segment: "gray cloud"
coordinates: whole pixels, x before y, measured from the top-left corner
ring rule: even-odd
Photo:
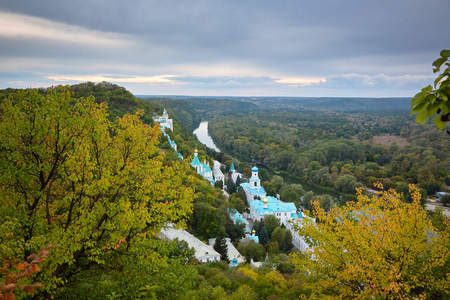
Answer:
[[[0,19],[0,71],[4,77],[16,68],[15,73],[32,72],[45,78],[52,76],[72,76],[110,74],[129,76],[153,76],[172,75],[174,80],[185,81],[183,93],[189,93],[189,87],[207,90],[259,85],[261,92],[299,93],[299,89],[279,90],[287,85],[275,83],[277,79],[306,77],[327,78],[326,82],[315,86],[317,93],[319,88],[371,90],[380,87],[402,91],[409,94],[410,90],[419,89],[424,81],[418,77],[432,75],[431,64],[441,49],[448,47],[449,35],[440,24],[446,24],[450,8],[448,0],[408,0],[386,1],[353,0],[283,1],[266,0],[254,1],[208,1],[204,0],[178,1],[135,0],[131,1],[91,1],[24,0],[0,2],[0,14],[19,16],[23,24],[37,24],[43,28],[39,33],[25,27],[21,35],[12,36]],[[48,29],[53,30],[53,36],[41,37]],[[0,81],[0,87],[7,87],[6,81]],[[259,81],[254,78],[267,78]]]

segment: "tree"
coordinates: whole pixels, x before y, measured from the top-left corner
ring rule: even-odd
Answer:
[[[231,175],[227,183],[227,191],[230,195],[234,193],[236,193],[236,186],[231,177]]]
[[[228,253],[228,247],[226,242],[224,233],[221,231],[220,230],[217,236],[213,247],[220,255],[220,259],[225,261],[229,262]]]
[[[262,227],[258,236],[259,238],[259,243],[265,246],[266,245],[268,244],[269,240],[269,235],[266,227],[263,221],[262,223]]]
[[[266,215],[264,218],[264,223],[268,233],[270,239],[272,235],[272,233],[275,229],[276,228],[280,226],[280,222],[278,218],[277,218],[273,215]]]
[[[236,189],[239,189],[241,182],[241,178],[239,174],[236,179],[236,185],[235,183]]]
[[[220,181],[215,181],[215,187],[222,189],[223,189],[223,180],[218,180]]]
[[[334,208],[328,214],[316,204],[314,212],[317,222],[306,219],[301,227],[297,227],[299,234],[305,236],[312,250],[301,255],[296,255],[293,259],[297,269],[310,275],[311,280],[307,284],[314,296],[338,296],[346,299],[355,298],[376,298],[381,299],[422,297],[439,293],[449,295],[450,280],[448,268],[443,268],[450,258],[448,222],[447,230],[438,232],[419,203],[420,194],[416,187],[410,186],[414,201],[406,204],[394,190],[370,198],[362,194],[362,188],[357,191],[358,202],[347,202],[345,206]]]
[[[301,184],[289,184],[291,185],[286,185],[280,189],[280,195],[281,199],[285,202],[291,202],[295,203],[298,208],[299,205],[300,197],[305,193]]]
[[[278,244],[280,249],[282,249],[282,247],[285,242],[286,234],[284,229],[280,227],[278,227],[273,231],[271,239],[272,242],[277,242]]]
[[[239,213],[243,213],[244,212],[246,207],[245,200],[245,196],[244,192],[240,190],[239,192],[231,194],[228,200]]]
[[[305,210],[310,210],[312,209],[312,205],[311,200],[312,200],[314,196],[314,192],[312,191],[307,191],[303,197],[302,201],[302,205]]]
[[[245,224],[241,222],[239,222],[235,224],[230,220],[226,225],[226,230],[227,234],[230,238],[233,243],[234,243],[239,240],[243,237],[245,236],[244,227],[245,229]]]
[[[126,115],[112,124],[107,118],[106,104],[96,104],[93,97],[74,99],[67,88],[59,87],[40,93],[36,90],[20,91],[1,104],[0,137],[0,215],[0,224],[9,219],[17,219],[18,225],[12,232],[13,239],[8,240],[15,246],[11,257],[26,257],[46,245],[55,244],[54,249],[41,267],[47,271],[36,274],[48,293],[52,293],[57,286],[81,270],[87,270],[97,264],[104,264],[106,257],[111,251],[127,254],[138,241],[146,239],[147,234],[157,229],[168,221],[175,222],[184,222],[192,210],[193,191],[190,186],[191,176],[185,175],[191,171],[187,163],[174,162],[171,166],[163,166],[163,160],[156,143],[160,131],[158,126],[144,125],[140,119],[141,111],[134,115]]]
[[[450,59],[450,50],[442,50],[440,54],[440,58],[433,62],[433,72],[435,73],[439,72],[441,67],[445,64],[448,67],[434,80],[434,88],[430,85],[422,89],[421,92],[417,93],[411,101],[411,115],[416,114],[416,122],[424,124],[434,116],[434,123],[437,128],[444,130],[446,122],[450,122]],[[447,132],[450,136],[450,132],[448,129]]]
[[[246,241],[239,243],[238,248],[239,252],[244,256],[247,263],[251,263],[250,262],[252,258],[254,261],[261,261],[264,257],[264,247],[260,244],[252,240],[246,240]]]

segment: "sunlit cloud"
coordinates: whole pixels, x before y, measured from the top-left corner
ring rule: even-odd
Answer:
[[[73,76],[69,76],[61,75],[59,76],[49,76],[46,78],[59,82],[74,82],[72,81],[85,82],[89,81],[92,82],[103,82],[103,81],[115,83],[123,83],[146,84],[150,85],[157,84],[174,85],[181,84],[185,84],[182,82],[178,82],[173,80],[173,75],[144,76],[125,76],[103,75],[91,75]]]
[[[128,35],[91,30],[78,26],[68,25],[63,23],[47,20],[42,18],[0,11],[0,38],[18,39],[26,40],[24,39],[48,40],[57,41],[66,43],[108,47],[115,46],[129,46],[133,39]]]
[[[282,78],[275,80],[276,83],[285,84],[290,87],[299,87],[312,86],[321,82],[325,82],[327,80],[323,77],[284,77],[286,78]]]

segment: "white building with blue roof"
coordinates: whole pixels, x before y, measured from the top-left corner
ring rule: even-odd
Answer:
[[[200,175],[204,177],[206,179],[213,185],[215,184],[213,173],[210,167],[206,162],[204,159],[204,163],[201,163],[198,158],[198,151],[196,148],[194,152],[194,157],[190,165],[195,168],[196,172]]]
[[[158,116],[153,118],[154,122],[160,123],[159,124],[161,128],[170,128],[173,132],[173,120],[169,118],[169,117],[165,109],[166,108],[164,108],[162,116]]]
[[[244,224],[244,233],[250,233],[250,227],[249,222],[245,219],[245,215],[240,214],[236,209],[229,209],[231,208],[227,209],[227,210],[232,221],[235,224],[239,223],[239,222]]]
[[[236,184],[237,180],[238,177],[243,178],[243,174],[236,171],[235,167],[234,166],[234,162],[232,162],[230,170],[231,177],[232,181]]]
[[[297,211],[296,207],[294,203],[289,203],[283,202],[271,196],[267,196],[262,200],[252,200],[250,203],[250,216],[253,221],[259,221],[268,215],[274,215],[281,222],[279,223],[287,226],[288,221],[294,218],[297,218]]]
[[[253,200],[250,205],[250,214],[251,218],[255,221],[259,221],[268,215],[274,215],[287,229],[291,231],[292,235],[292,243],[298,250],[303,251],[307,251],[310,249],[303,236],[300,236],[293,226],[294,225],[302,226],[302,223],[305,218],[310,218],[303,216],[301,210],[297,215],[296,205],[292,203],[283,202],[274,197],[269,196],[261,200]]]
[[[169,119],[169,117],[165,109],[164,110],[163,114],[164,115],[160,116],[153,117],[153,120],[160,125],[161,132],[162,132],[165,137],[167,137],[168,141],[168,142],[175,152],[177,152],[177,157],[183,160],[183,156],[177,151],[177,146],[176,142],[171,139],[169,135],[165,131],[166,128],[173,130],[173,123],[172,119]]]
[[[250,205],[253,200],[259,197],[261,199],[265,198],[266,196],[266,192],[263,186],[261,186],[261,182],[259,178],[258,172],[258,168],[256,166],[252,168],[252,175],[248,182],[240,184],[244,191],[246,196],[247,202]]]

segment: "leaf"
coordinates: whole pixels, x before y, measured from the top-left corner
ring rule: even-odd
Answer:
[[[16,284],[14,283],[12,283],[7,285],[2,289],[5,289],[3,290],[7,292],[11,292],[16,288]]]
[[[436,102],[432,104],[427,107],[427,111],[430,118],[434,116],[437,112],[439,108],[441,101],[440,100],[436,101]]]
[[[440,98],[445,101],[448,101],[448,96],[443,92],[439,90],[437,90],[436,93],[439,94],[439,98]]]
[[[423,111],[419,113],[416,117],[415,121],[421,124],[425,124],[424,123],[423,121],[425,116],[428,116],[427,111]]]
[[[14,294],[10,293],[5,293],[5,294],[2,299],[3,300],[14,300],[16,299]]]
[[[450,85],[450,79],[447,79],[442,82],[441,83],[439,89],[442,89]]]
[[[26,258],[28,259],[26,260],[30,261],[38,257],[37,256],[37,255],[33,253],[34,254],[32,254]]]
[[[428,86],[423,88],[421,91],[424,93],[428,93],[432,91],[432,87],[433,86],[429,85]]]
[[[444,123],[441,119],[441,117],[442,116],[438,115],[434,118],[434,123],[437,128],[441,130],[443,130],[445,127],[445,121]]]
[[[36,264],[32,264],[30,267],[32,272],[36,272],[40,271],[40,269],[38,265]]]
[[[24,293],[31,294],[35,292],[35,286],[33,285],[26,285],[28,286],[24,286],[22,289],[26,292]]]
[[[27,262],[23,262],[23,263],[18,264],[14,267],[17,268],[19,270],[24,270],[26,269],[28,264]]]
[[[447,61],[447,58],[443,57],[440,58],[434,61],[432,65],[436,68],[432,70],[435,72],[435,73],[440,71],[440,68],[443,63]]]
[[[417,113],[418,113],[424,110],[429,104],[430,103],[423,101],[425,102],[420,103],[414,107],[411,111],[411,115]]]
[[[446,101],[445,101],[440,104],[440,108],[442,111],[443,115],[447,115],[446,114],[450,113],[450,102]]]
[[[420,92],[416,94],[411,101],[411,108],[415,107],[417,104],[423,101],[426,93],[422,92]]]
[[[439,75],[435,80],[434,83],[434,87],[436,88],[444,76],[447,76],[443,74]],[[445,70],[448,71],[448,69]]]
[[[450,57],[450,50],[446,49],[445,49],[441,51],[440,54],[441,56],[446,58]]]

